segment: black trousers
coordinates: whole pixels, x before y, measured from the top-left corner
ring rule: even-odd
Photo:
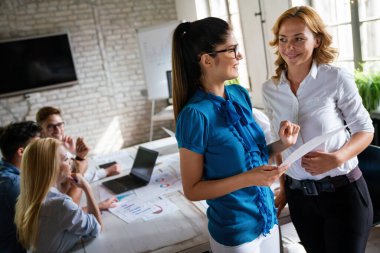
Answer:
[[[318,196],[304,196],[301,190],[291,190],[286,180],[286,195],[292,220],[303,245],[308,253],[364,253],[370,230],[373,220],[373,211],[372,204],[365,180],[362,176],[356,181],[335,189],[335,192],[320,192]]]

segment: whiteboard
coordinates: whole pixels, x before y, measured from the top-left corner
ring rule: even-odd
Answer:
[[[169,98],[168,82],[167,81],[166,72],[172,69],[171,62],[172,36],[174,30],[181,21],[173,21],[167,23],[155,26],[138,29],[137,34],[141,58],[143,66],[144,75],[147,91],[148,99],[152,100],[165,99]]]

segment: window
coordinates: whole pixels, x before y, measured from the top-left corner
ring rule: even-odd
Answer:
[[[239,64],[239,81],[242,86],[250,90],[251,90],[250,84],[248,76],[247,65],[245,58],[245,53],[243,40],[243,36],[241,27],[239,10],[238,1],[234,0],[209,0],[208,2],[209,12],[210,16],[221,18],[231,24],[234,30],[234,34],[239,45],[239,51],[243,54],[243,58]]]
[[[380,13],[376,10],[380,10],[380,2],[377,0],[358,0],[358,6],[360,30],[360,34],[362,49],[362,60],[367,63],[366,65],[367,69],[380,71],[380,49],[378,45],[380,44]]]
[[[376,45],[380,45],[380,33],[375,31],[380,31],[380,13],[376,11],[380,8],[380,1],[376,0],[324,0],[296,1],[292,0],[292,5],[308,4],[317,10],[326,24],[333,37],[333,46],[339,49],[339,56],[335,64],[352,70],[363,67],[364,70],[375,71],[380,71],[380,48]]]

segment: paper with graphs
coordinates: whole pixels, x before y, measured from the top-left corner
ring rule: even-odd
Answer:
[[[345,129],[353,123],[355,122],[355,121],[344,126],[327,133],[320,136],[318,136],[310,140],[299,147],[290,155],[283,162],[279,167],[286,166],[284,165],[289,165],[301,158],[306,154],[308,153],[329,139],[334,135],[339,132]]]

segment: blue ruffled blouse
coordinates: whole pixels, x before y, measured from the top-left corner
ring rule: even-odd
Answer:
[[[177,120],[176,135],[179,148],[185,148],[197,153],[204,155],[204,171],[203,176],[204,180],[212,180],[225,178],[242,173],[268,163],[268,150],[263,132],[253,118],[250,99],[246,90],[238,85],[230,85],[225,87],[226,99],[198,89],[195,94],[181,111]],[[209,222],[208,226],[211,236],[219,243],[229,246],[236,246],[254,240],[261,234],[266,235],[277,222],[273,194],[269,187],[252,186],[244,188],[214,199],[207,200],[209,207],[207,211]]]

